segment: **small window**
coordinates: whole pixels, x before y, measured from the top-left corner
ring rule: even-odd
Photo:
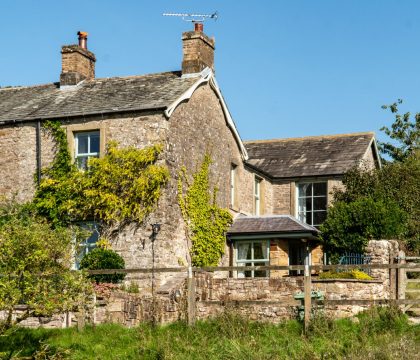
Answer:
[[[73,268],[79,271],[80,267],[80,263],[83,257],[94,249],[99,238],[99,233],[97,224],[94,222],[88,222],[79,224],[80,228],[87,233],[87,237],[82,240],[79,244],[76,250],[74,264]]]
[[[304,183],[298,184],[298,219],[306,223],[315,227],[319,227],[325,219],[327,214],[327,182],[318,182],[314,183]]]
[[[82,170],[86,170],[88,163],[88,159],[94,157],[99,157],[100,151],[100,134],[99,130],[95,131],[83,132],[78,132],[74,134],[75,138],[75,162],[78,168]]]
[[[254,214],[258,216],[260,215],[261,211],[261,185],[262,179],[256,176],[255,175],[254,182]]]
[[[236,186],[237,178],[236,174],[237,168],[238,167],[234,164],[231,165],[230,188],[230,204],[232,208],[236,207],[236,190],[237,184]]]
[[[269,242],[265,240],[254,240],[252,241],[241,241],[236,243],[236,260],[237,266],[269,266]],[[264,270],[250,270],[248,271],[237,271],[237,278],[254,277],[268,277],[268,271]]]

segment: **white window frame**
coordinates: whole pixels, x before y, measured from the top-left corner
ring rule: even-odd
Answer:
[[[262,178],[259,177],[255,175],[254,178],[254,192],[253,196],[254,200],[254,215],[259,216],[260,216],[261,210],[261,188]]]
[[[243,264],[250,264],[251,262],[252,266],[270,266],[270,240],[254,239],[249,240],[241,240],[235,241],[235,262],[237,266],[247,266]],[[261,243],[266,245],[266,250],[267,258],[263,259],[254,259],[254,243]],[[238,259],[239,255],[238,246],[240,244],[251,244],[251,259]],[[245,271],[236,271],[236,278],[246,278]],[[249,278],[255,278],[255,270],[248,270],[251,272],[251,276]],[[265,277],[269,277],[269,272],[267,269]]]
[[[237,170],[237,165],[236,165],[232,163],[231,165],[230,182],[230,202],[231,208],[235,208],[236,206],[236,198],[235,200],[236,194],[236,186],[237,178],[236,174]]]
[[[313,225],[314,213],[315,212],[323,212],[327,213],[328,203],[328,181],[326,180],[319,180],[317,181],[312,181],[296,182],[296,205],[295,210],[296,218],[297,218],[301,221],[311,226],[318,227],[322,224],[317,224]],[[311,198],[312,208],[310,212],[311,216],[311,221],[309,224],[306,220],[308,219],[303,219],[299,211],[299,200],[304,198],[310,198]],[[322,183],[326,185],[326,192],[324,197],[324,195],[320,195],[314,196],[313,191],[313,185],[318,183]],[[326,206],[325,210],[318,210],[314,211],[314,198],[320,198],[325,197],[326,205]],[[299,186],[301,185],[311,185],[312,187],[312,194],[310,197],[308,196],[302,196],[304,197],[299,196]]]
[[[96,243],[99,240],[100,236],[97,223],[92,221],[93,222],[87,222],[79,223],[78,226],[84,230],[92,231],[91,235],[90,235],[80,242],[77,247],[74,247],[74,259],[72,267],[75,271],[80,269],[80,263],[83,257],[93,250],[93,249],[97,247]],[[89,241],[92,237],[97,237],[95,242]],[[74,238],[74,242],[76,243],[76,238]]]
[[[97,152],[92,152],[90,151],[91,145],[91,135],[95,135],[94,134],[99,136],[99,148],[100,150],[100,137],[101,133],[99,129],[98,130],[84,131],[82,131],[74,132],[74,141],[75,145],[74,149],[75,155],[74,153],[74,158],[76,166],[81,170],[86,170],[86,167],[82,166],[79,162],[79,159],[86,158],[88,159],[94,157],[99,157],[100,153],[99,151]],[[87,134],[88,138],[88,152],[84,153],[80,153],[78,152],[79,142],[79,136],[82,136],[80,135],[86,136]]]

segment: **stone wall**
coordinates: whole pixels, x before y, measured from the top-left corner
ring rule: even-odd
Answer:
[[[0,126],[0,197],[3,196],[10,198],[16,195],[16,200],[22,202],[31,198],[34,191],[34,175],[36,171],[36,161],[37,157],[36,150],[36,123],[31,124],[8,126]]]
[[[372,300],[389,299],[389,287],[386,281],[378,280],[354,280],[350,279],[330,280],[318,280],[314,279],[312,282],[312,288],[316,291],[321,291],[325,296],[324,310],[326,314],[334,318],[340,318],[353,316],[358,313],[369,308],[369,305],[365,305],[361,306],[357,305],[337,305],[329,304],[327,300],[346,300],[350,299],[361,300]]]
[[[273,186],[273,214],[280,215],[290,215],[288,214],[294,215],[295,211],[294,206],[294,201],[292,201],[294,196],[294,191],[295,182],[284,181],[282,182],[276,182]]]
[[[139,294],[131,294],[119,291],[114,291],[108,298],[98,298],[94,309],[93,320],[94,324],[113,323],[118,323],[128,327],[136,326],[143,322],[155,322],[161,324],[171,323],[180,320],[185,320],[185,309],[184,302],[177,303],[173,298],[167,297],[159,296],[154,299],[149,296],[146,297]]]
[[[197,319],[203,319],[214,316],[221,313],[226,310],[232,310],[240,314],[253,320],[259,320],[277,322],[286,319],[295,317],[295,308],[288,306],[280,305],[265,304],[264,301],[290,301],[295,293],[303,290],[303,278],[294,277],[285,279],[263,278],[244,278],[240,279],[232,278],[216,278],[211,274],[198,274],[196,278],[196,290],[197,306],[196,311]],[[235,304],[235,301],[240,301],[245,300],[255,301],[250,305]],[[261,304],[255,303],[261,300]]]
[[[228,272],[222,277],[215,273],[196,273],[196,283],[195,290],[197,319],[205,319],[227,311],[233,311],[253,320],[276,322],[297,317],[297,306],[293,296],[304,290],[302,276],[287,276],[281,271],[271,271],[271,278],[238,278],[226,277]],[[186,319],[187,297],[185,274],[179,273],[156,290],[155,302],[148,291],[143,291],[138,294],[131,294],[118,290],[97,294],[94,310],[86,311],[88,321],[96,323],[117,322],[130,327],[146,321],[155,321],[159,323],[166,323]],[[312,276],[312,289],[322,291],[325,297],[324,312],[331,317],[338,318],[352,316],[365,309],[369,306],[328,304],[328,300],[372,300],[389,299],[393,295],[389,280],[389,270],[374,270],[375,280],[319,279],[317,276]],[[369,251],[373,263],[391,263],[398,252],[397,241],[374,240],[369,242]],[[29,318],[22,325],[32,327],[64,327],[78,324],[78,314],[65,314],[47,318]],[[279,239],[271,244],[271,257],[272,265],[285,265],[287,260],[285,248],[288,242]],[[86,308],[92,309],[91,304],[87,304]],[[0,313],[0,318],[4,318],[5,314]],[[150,275],[147,282],[151,286]],[[248,304],[240,303],[247,300]]]
[[[366,254],[371,256],[371,263],[374,264],[394,263],[394,259],[398,256],[399,250],[399,243],[395,240],[370,240],[366,249]],[[391,283],[391,270],[385,269],[371,269],[371,276],[379,280],[383,281],[384,285],[388,287],[393,286]]]

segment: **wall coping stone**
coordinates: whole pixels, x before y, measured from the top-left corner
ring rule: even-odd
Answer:
[[[381,280],[372,279],[374,280],[353,279],[312,279],[312,283],[320,283],[324,282],[328,283],[333,282],[348,282],[367,283],[378,283],[382,284],[384,282]]]

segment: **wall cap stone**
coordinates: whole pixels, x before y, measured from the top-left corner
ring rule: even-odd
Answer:
[[[326,282],[324,283],[339,282],[346,282],[365,283],[378,283],[382,284],[384,282],[381,280],[377,280],[375,279],[371,280],[353,279],[312,279],[312,283],[321,283]]]

